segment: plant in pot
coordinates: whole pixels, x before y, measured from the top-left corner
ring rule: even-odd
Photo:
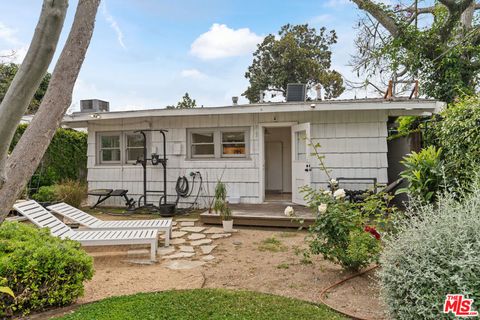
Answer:
[[[227,200],[226,202],[227,194],[226,186],[222,181],[218,181],[215,189],[214,200],[214,204],[213,208],[217,214],[221,215],[224,232],[231,232],[233,229],[233,221],[231,211],[229,207]]]

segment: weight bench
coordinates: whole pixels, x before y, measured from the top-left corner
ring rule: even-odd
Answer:
[[[133,209],[135,206],[135,201],[127,196],[128,190],[122,189],[93,189],[95,190],[90,190],[88,191],[88,195],[94,196],[98,196],[97,202],[92,206],[91,205],[91,209],[93,209],[97,206],[111,197],[123,197],[125,201],[125,205],[126,205],[128,209]]]

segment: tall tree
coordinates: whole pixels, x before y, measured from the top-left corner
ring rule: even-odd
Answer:
[[[479,20],[475,18],[475,12],[480,9],[480,4],[473,0],[441,0],[435,1],[433,6],[423,5],[424,1],[418,0],[411,0],[406,6],[401,3],[390,5],[380,4],[371,0],[352,0],[359,8],[367,13],[366,17],[360,20],[358,37],[356,43],[358,50],[358,55],[353,60],[354,69],[368,78],[380,78],[385,81],[392,80],[410,81],[419,78],[421,93],[427,96],[450,102],[460,95],[475,93],[478,88],[478,84],[480,68],[480,27]]]
[[[68,5],[68,0],[44,0],[40,17],[36,27],[32,41],[23,62],[15,76],[0,105],[0,187],[1,189],[7,178],[6,171],[6,165],[10,143],[15,133],[17,126],[25,112],[34,94],[41,82],[53,57],[63,25]],[[0,208],[0,210],[6,210],[6,208]]]
[[[175,109],[175,108],[179,109],[183,109],[194,108],[198,105],[196,105],[196,100],[191,98],[188,93],[185,93],[181,100],[178,102],[176,106],[172,105],[167,106],[167,109]]]
[[[95,17],[101,0],[79,0],[73,23],[64,47],[55,66],[49,86],[37,113],[17,144],[7,162],[8,178],[0,190],[0,223],[3,221],[12,205],[27,183],[39,164],[65,113],[71,104],[73,88],[79,73],[92,37],[95,23]]]
[[[0,103],[1,103],[17,72],[19,68],[19,65],[12,63],[5,63],[0,65]],[[26,114],[33,114],[37,111],[43,97],[48,87],[49,82],[51,77],[51,74],[47,72],[43,78],[31,101],[26,111]]]
[[[318,84],[322,85],[325,91],[325,99],[337,97],[344,91],[342,76],[336,70],[329,70],[331,66],[331,45],[336,44],[337,37],[334,30],[327,32],[325,28],[315,29],[305,25],[294,25],[287,24],[280,29],[278,37],[273,34],[266,36],[253,55],[253,62],[244,76],[251,82],[244,94],[250,102],[258,102],[260,98],[260,93],[266,91],[276,91],[281,93],[285,96],[288,83],[305,83],[309,89]]]

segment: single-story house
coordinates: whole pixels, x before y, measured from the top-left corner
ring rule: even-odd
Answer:
[[[197,171],[203,176],[204,188],[200,195],[200,206],[205,205],[213,193],[217,179],[222,179],[227,185],[229,197],[236,202],[255,204],[278,198],[300,204],[304,203],[299,187],[306,185],[325,187],[328,180],[316,159],[311,154],[309,142],[321,144],[320,153],[325,156],[325,163],[332,177],[363,178],[376,178],[379,184],[388,184],[387,135],[387,122],[390,117],[406,115],[429,115],[439,110],[444,104],[434,100],[396,98],[392,100],[374,99],[270,103],[187,109],[154,109],[133,111],[97,112],[78,112],[64,117],[64,125],[74,128],[88,128],[88,189],[128,189],[130,195],[137,199],[143,192],[142,167],[135,164],[136,159],[143,154],[140,135],[134,131],[144,129],[166,129],[167,179],[168,201],[174,201],[176,178]],[[162,190],[164,177],[162,167],[149,165],[147,170],[148,190]],[[162,155],[163,146],[161,133],[153,131],[147,133],[148,154],[154,152]],[[112,198],[105,204],[122,205],[122,199]],[[360,181],[350,188],[362,188]],[[158,202],[159,196],[155,195],[149,198]]]

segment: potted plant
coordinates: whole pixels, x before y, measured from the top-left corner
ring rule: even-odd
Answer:
[[[224,232],[231,232],[233,229],[233,221],[231,211],[229,207],[227,200],[226,202],[227,194],[226,185],[219,180],[215,188],[214,200],[214,204],[213,208],[217,214],[221,215]]]

